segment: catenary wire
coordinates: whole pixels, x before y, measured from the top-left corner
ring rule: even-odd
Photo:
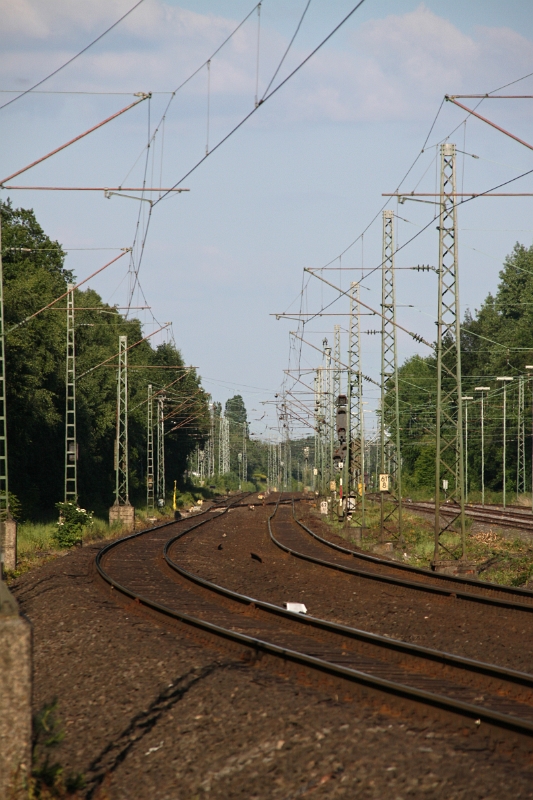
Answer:
[[[138,0],[138,2],[101,34],[80,51],[51,73],[39,81],[30,88],[24,91],[14,98],[0,106],[0,111],[31,92],[64,69],[78,58],[104,37],[117,26],[145,1],[143,0]]]

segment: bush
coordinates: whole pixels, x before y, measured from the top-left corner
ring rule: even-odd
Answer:
[[[81,543],[84,529],[88,526],[92,524],[92,513],[78,507],[74,503],[66,502],[60,502],[55,505],[58,510],[60,515],[53,537],[60,548],[68,548]]]

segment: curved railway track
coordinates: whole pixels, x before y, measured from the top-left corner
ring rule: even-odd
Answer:
[[[310,562],[374,581],[384,582],[416,591],[504,608],[508,608],[526,612],[533,612],[533,592],[521,588],[489,583],[465,577],[448,575],[367,554],[332,542],[316,533],[295,516],[293,507],[292,517],[285,508],[280,515],[282,521],[278,522],[279,535],[275,535],[270,531],[271,539],[275,545],[294,556]]]
[[[231,504],[216,514],[205,513],[204,518],[181,530],[184,521],[165,525],[128,536],[103,548],[97,556],[96,565],[101,577],[114,589],[154,612],[243,647],[251,661],[263,658],[287,662],[308,674],[317,673],[350,686],[355,693],[368,696],[369,691],[385,708],[399,699],[401,707],[432,708],[457,722],[458,718],[469,721],[470,731],[486,724],[494,731],[519,733],[529,740],[533,733],[533,676],[376,635],[321,619],[292,613],[280,607],[237,593],[205,580],[176,561],[175,544],[202,525],[212,522],[231,508]],[[268,522],[271,531],[277,514],[284,516],[289,509],[281,507],[279,500]],[[179,532],[169,538],[169,526],[179,526]]]

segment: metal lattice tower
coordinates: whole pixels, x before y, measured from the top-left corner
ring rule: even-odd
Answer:
[[[333,396],[334,406],[336,406],[338,396],[341,394],[341,330],[340,325],[334,325],[334,349],[333,382]]]
[[[243,426],[243,434],[242,457],[242,479],[244,483],[248,481],[248,476],[247,453],[247,435],[248,427],[246,421]]]
[[[115,451],[116,484],[115,497],[115,505],[129,505],[129,476],[128,453],[128,413],[127,336],[119,336],[119,353],[117,383],[117,421]]]
[[[321,494],[325,489],[326,474],[325,455],[325,438],[327,429],[325,396],[324,389],[324,367],[319,367],[316,373],[314,389],[315,387],[315,456],[316,466],[318,470],[318,490]]]
[[[165,397],[160,394],[157,398],[157,462],[156,485],[156,495],[158,506],[162,508],[165,504],[166,494],[165,465],[165,448],[164,437],[165,433],[164,426],[164,407]]]
[[[328,339],[323,339],[323,347],[325,362],[325,391],[326,431],[325,477],[329,483],[333,476],[333,457],[335,437],[335,407],[333,395],[333,382],[332,349],[328,344]]]
[[[221,445],[220,450],[221,474],[226,474],[230,472],[230,447],[229,424],[229,418],[220,416],[220,443]]]
[[[224,470],[223,449],[223,418],[221,413],[218,417],[218,474],[222,475]]]
[[[77,485],[77,447],[76,428],[75,341],[74,294],[74,284],[68,283],[67,288],[66,353],[66,403],[65,426],[65,475],[64,498],[65,502],[70,502],[77,505],[78,496]]]
[[[517,496],[526,492],[526,464],[525,431],[525,376],[519,376],[518,389],[518,420],[517,443]]]
[[[402,525],[401,448],[400,439],[399,396],[396,321],[395,277],[394,270],[394,212],[386,209],[383,213],[382,289],[381,372],[380,456],[380,469],[382,474],[390,474],[389,494],[386,501],[385,492],[381,492],[380,532],[382,541],[387,537],[393,537],[403,544]],[[390,437],[390,427],[394,428],[394,442]]]
[[[208,473],[209,477],[215,476],[215,422],[214,407],[212,403],[210,405],[210,430],[208,444],[208,452],[209,456],[208,467]]]
[[[347,407],[348,457],[345,469],[345,476],[346,494],[355,499],[356,506],[353,510],[357,522],[361,527],[365,527],[365,464],[364,441],[363,396],[363,382],[361,352],[360,310],[359,301],[359,284],[352,281],[350,296],[350,313],[349,322]]]
[[[5,538],[5,520],[11,518],[9,506],[8,479],[7,419],[6,400],[6,377],[5,344],[4,300],[1,227],[1,216],[0,218],[0,522],[1,526],[0,549],[0,565],[4,560]],[[0,583],[2,576],[0,574]]]
[[[465,559],[464,472],[460,330],[459,278],[458,261],[457,217],[455,198],[455,144],[446,143],[441,146],[441,171],[440,194],[437,347],[436,448],[435,471],[435,520],[434,567],[442,558]],[[444,478],[453,485],[452,497],[459,507],[458,513],[446,522],[441,520],[440,512],[441,482]],[[460,540],[457,545],[445,545],[441,536],[458,525]]]
[[[148,386],[147,413],[147,501],[147,510],[154,510],[155,503],[154,498],[154,458],[153,423],[153,393],[152,386],[150,383]]]

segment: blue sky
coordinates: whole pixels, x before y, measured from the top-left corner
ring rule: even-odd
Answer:
[[[156,320],[172,322],[175,339],[187,362],[197,365],[206,387],[218,401],[242,392],[252,420],[259,418],[280,387],[289,357],[289,332],[295,324],[275,319],[271,313],[299,309],[303,267],[320,267],[335,259],[379,215],[362,239],[332,265],[344,270],[324,274],[344,286],[380,262],[382,192],[394,191],[419,153],[445,93],[484,93],[533,71],[533,18],[526,2],[367,2],[315,58],[184,182],[190,192],[160,202],[153,211],[139,281]],[[4,177],[131,102],[134,91],[171,92],[203,62],[253,6],[242,1],[180,2],[149,0],[93,49],[42,87],[51,92],[125,92],[121,94],[32,94],[0,111],[0,170]],[[81,5],[65,0],[0,0],[3,21],[0,89],[21,91],[68,59],[130,6],[125,0],[96,0]],[[67,263],[81,280],[134,241],[139,209],[138,201],[95,193],[9,191],[14,204],[33,208],[48,233],[69,248]],[[23,185],[90,186],[141,185],[149,130],[152,135],[170,95],[154,94],[154,98],[14,181]],[[474,310],[497,284],[502,261],[517,240],[530,245],[533,239],[533,198],[485,199],[466,204],[459,212],[461,306]],[[532,168],[532,152],[473,119],[463,126],[464,113],[445,103],[427,146],[401,188],[434,191],[436,145],[458,127],[450,139],[468,154],[458,156],[458,190],[482,191]],[[172,186],[205,153],[207,134],[207,71],[205,67],[175,98],[151,148],[148,173],[154,185]],[[255,14],[211,63],[209,147],[253,108],[256,80],[257,18]],[[306,2],[267,0],[262,4],[259,86],[261,96],[296,26]],[[430,339],[434,338],[435,276],[404,270],[397,273],[398,321]],[[350,2],[313,2],[277,80],[285,76],[348,13]],[[479,111],[532,143],[531,101],[493,100],[483,102]],[[90,283],[109,302],[125,305],[128,285],[126,257]],[[391,204],[397,215],[397,238],[400,245],[430,220],[431,206],[411,202]],[[437,233],[433,226],[397,254],[397,267],[437,262]],[[306,338],[317,346],[346,316],[319,318],[307,327]],[[312,278],[305,291],[305,309],[316,310],[336,295]],[[379,340],[375,335],[363,337],[365,371],[377,378]],[[377,307],[381,281],[376,274],[363,281],[362,299]],[[400,359],[425,350],[400,335]],[[304,368],[317,366],[321,356],[310,348],[302,349],[301,363]],[[275,422],[269,415],[254,426],[257,433],[266,436]],[[512,93],[533,94],[532,77],[512,87]],[[533,191],[531,176],[510,186],[509,191]],[[148,311],[140,313],[147,333],[158,326]],[[340,301],[327,310],[346,314],[347,301]],[[377,319],[367,318],[362,329],[378,328]],[[375,392],[368,391],[369,409],[376,406]],[[136,293],[134,305],[144,305],[143,295]],[[148,208],[142,204],[141,230]]]

